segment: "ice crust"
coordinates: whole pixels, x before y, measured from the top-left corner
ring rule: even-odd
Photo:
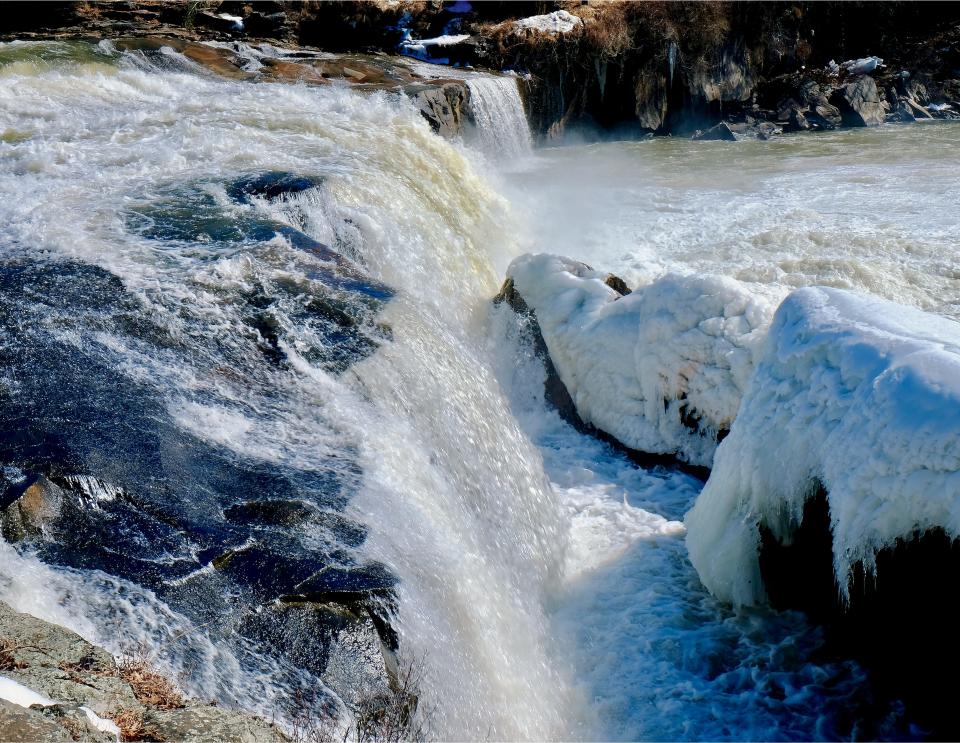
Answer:
[[[852,568],[858,562],[873,571],[877,551],[919,531],[941,526],[951,537],[960,537],[960,323],[881,299],[837,289],[816,287],[796,290],[778,307],[765,347],[730,433],[717,450],[711,477],[686,519],[688,553],[705,586],[717,597],[740,605],[760,602],[765,597],[758,566],[759,523],[763,523],[785,541],[801,520],[804,501],[821,482],[828,494],[833,534],[834,569],[844,591]]]
[[[565,10],[558,10],[551,13],[527,17],[514,22],[514,28],[519,29],[529,29],[548,34],[567,33],[583,23],[581,19]]]
[[[544,254],[518,257],[507,270],[521,296],[534,311],[551,357],[582,418],[626,445],[645,452],[674,455],[692,464],[710,466],[716,446],[716,434],[731,425],[748,381],[763,334],[774,309],[771,302],[750,292],[742,283],[726,277],[668,275],[623,297],[603,282],[607,275],[565,258]]]
[[[705,586],[717,597],[742,606],[762,602],[766,596],[759,571],[759,524],[764,524],[779,539],[787,542],[801,521],[804,503],[822,484],[828,495],[832,525],[835,574],[843,591],[857,562],[873,572],[877,551],[936,526],[960,538],[960,323],[876,297],[833,288],[814,287],[795,290],[773,314],[773,302],[750,292],[747,285],[725,277],[667,275],[623,297],[603,282],[608,275],[561,256],[521,255],[507,270],[518,292],[535,314],[551,358],[581,417],[626,445],[647,452],[673,454],[692,464],[712,466],[710,478],[685,520],[689,555]],[[718,448],[715,433],[724,429],[731,431]],[[699,430],[690,429],[691,417],[699,422]]]

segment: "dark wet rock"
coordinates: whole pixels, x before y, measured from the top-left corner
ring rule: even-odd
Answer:
[[[244,31],[248,37],[284,38],[292,31],[292,24],[286,13],[281,10],[276,12],[269,12],[265,11],[253,10],[243,16]]]
[[[830,99],[840,112],[843,124],[847,126],[874,126],[884,122],[885,113],[882,106],[876,84],[872,77],[864,75],[834,91]]]
[[[347,602],[373,595],[386,595],[396,584],[396,579],[384,565],[377,563],[368,563],[352,568],[326,567],[295,586],[291,597],[286,597],[286,601],[295,600],[294,596],[310,601],[319,602]]]
[[[350,607],[339,604],[303,603],[274,603],[245,616],[238,629],[267,654],[292,662],[321,679],[331,688],[337,689],[344,701],[351,705],[354,695],[374,690],[390,690],[391,670],[396,666],[394,652],[383,639],[371,615],[361,607]]]
[[[8,487],[4,500],[8,501],[0,516],[3,538],[8,541],[15,542],[40,534],[46,525],[59,516],[62,502],[62,493],[58,487],[42,475],[24,478],[28,482]]]
[[[286,172],[271,171],[246,176],[235,181],[227,186],[227,194],[231,199],[241,202],[248,202],[252,197],[256,197],[274,200],[291,196],[322,186],[323,178],[315,176],[307,176]]]
[[[66,629],[15,611],[0,602],[0,637],[10,649],[4,675],[56,702],[54,706],[23,708],[0,700],[0,727],[4,741],[31,743],[42,740],[114,741],[114,735],[97,729],[82,707],[87,707],[103,720],[111,720],[125,710],[140,719],[145,729],[153,732],[154,739],[201,742],[212,740],[280,743],[288,739],[270,724],[253,716],[188,699],[182,700],[176,708],[164,708],[142,699],[119,672],[112,656]]]
[[[759,122],[754,128],[755,136],[759,139],[764,140],[768,140],[783,133],[783,129],[772,122]]]
[[[818,128],[823,129],[834,129],[842,125],[843,119],[839,108],[825,101],[816,103],[806,115],[807,119]]]
[[[909,106],[902,101],[901,101],[895,109],[886,115],[886,121],[889,123],[911,123],[916,121],[916,117]]]
[[[546,372],[544,387],[545,401],[557,411],[563,419],[579,430],[587,430],[588,426],[580,417],[572,398],[556,369],[552,361],[534,312],[519,293],[512,278],[507,278],[498,294],[493,300],[494,305],[506,303],[520,319],[523,324],[522,331],[530,343],[537,357],[543,361]]]
[[[699,130],[694,134],[692,138],[699,141],[736,141],[737,137],[727,122],[721,122],[716,125],[704,131]]]
[[[305,523],[315,516],[317,510],[313,506],[302,501],[274,500],[265,500],[261,501],[249,501],[232,506],[224,511],[227,519],[233,522],[247,524],[291,527]]]
[[[243,31],[243,21],[239,23],[230,18],[224,18],[219,14],[215,14],[208,11],[202,11],[197,13],[193,17],[193,24],[197,26],[208,28],[223,33],[240,35]]]
[[[916,119],[931,119],[933,118],[929,111],[914,100],[909,98],[905,98],[900,101],[900,110],[910,114]]]
[[[0,365],[18,380],[16,390],[0,385],[0,490],[7,509],[6,536],[20,539],[46,563],[99,571],[142,585],[226,647],[249,641],[238,629],[244,615],[285,594],[325,567],[353,565],[350,551],[364,541],[364,529],[341,513],[361,474],[346,443],[324,467],[310,471],[270,465],[193,435],[172,417],[166,388],[153,379],[128,375],[113,352],[90,339],[92,333],[104,333],[165,363],[180,363],[223,376],[223,383],[253,389],[269,403],[270,386],[257,387],[277,373],[238,332],[227,339],[210,333],[187,313],[179,315],[185,332],[173,338],[112,273],[82,263],[8,258],[0,262]],[[236,313],[275,312],[289,322],[315,323],[318,332],[329,326],[331,333],[360,332],[382,300],[359,277],[345,277],[338,264],[305,259],[315,272],[304,285],[264,284],[252,297],[225,293],[223,300]],[[190,239],[215,223],[215,210],[199,201],[173,202],[179,215],[196,221],[195,203],[205,224],[176,232],[176,219],[160,209],[140,226],[205,250],[210,240]],[[298,528],[271,522],[271,509],[237,509],[233,521],[224,514],[240,500],[307,504],[317,515],[303,526],[317,543],[332,545],[328,551],[312,548]],[[213,558],[254,540],[260,553],[240,555],[226,572],[204,569]],[[297,517],[295,509],[273,509],[273,521]],[[303,253],[317,249],[307,236],[297,233]],[[251,230],[230,233],[243,247]],[[86,342],[64,342],[62,332],[67,332]],[[343,313],[355,319],[344,329]],[[287,326],[277,323],[278,340]]]
[[[791,128],[797,131],[804,131],[810,129],[811,125],[808,121],[803,111],[798,108],[795,108],[791,110],[788,122]]]
[[[855,565],[847,588],[849,599],[845,601],[835,576],[829,495],[820,483],[815,483],[804,507],[802,519],[786,542],[777,541],[770,529],[761,523],[760,568],[769,601],[775,608],[802,610],[827,630],[827,652],[842,658],[854,657],[870,670],[873,684],[880,694],[906,705],[909,713],[925,731],[924,739],[953,741],[960,733],[960,725],[953,714],[952,686],[944,682],[960,663],[960,643],[955,632],[959,609],[952,588],[960,578],[960,540],[951,539],[941,528],[913,531],[877,552],[875,568],[869,572],[861,562]]]
[[[279,549],[274,549],[267,545],[257,543],[228,550],[212,560],[212,566],[234,583],[242,586],[251,593],[258,603],[265,603],[296,591],[299,584],[306,580],[326,563],[335,561],[333,557],[319,553],[302,553],[297,556],[289,556]]]

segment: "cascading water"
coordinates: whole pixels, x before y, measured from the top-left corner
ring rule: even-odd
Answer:
[[[811,275],[875,284],[823,250],[838,198],[825,190],[823,215],[760,206],[796,184],[774,183],[761,200],[729,174],[740,209],[716,209],[716,194],[680,167],[693,156],[671,141],[640,179],[649,194],[633,191],[639,165],[612,149],[553,173],[555,152],[518,176],[521,193],[537,177],[541,223],[520,224],[468,152],[435,136],[407,101],[382,94],[362,95],[343,88],[231,82],[215,78],[175,52],[117,54],[110,44],[13,43],[0,50],[0,269],[0,491],[39,487],[62,506],[57,519],[16,547],[0,544],[0,598],[25,611],[68,625],[117,653],[144,645],[192,692],[285,721],[293,698],[339,707],[366,684],[382,683],[394,630],[402,657],[424,659],[423,711],[433,710],[431,734],[439,739],[800,739],[901,734],[897,712],[871,702],[856,664],[810,662],[823,638],[798,615],[724,609],[702,589],[683,549],[681,519],[701,484],[673,470],[641,470],[604,445],[573,430],[543,404],[544,370],[521,318],[488,304],[525,228],[540,249],[581,249],[643,280],[665,268],[713,266],[768,247],[770,266],[757,259],[747,278],[788,284]],[[529,153],[530,139],[514,78],[472,77],[468,80],[482,161]],[[949,277],[920,253],[911,297],[949,297]],[[798,266],[769,246],[784,215],[806,229],[790,231],[810,259]],[[595,220],[585,220],[583,179],[602,165]],[[711,250],[718,236],[753,226],[745,250]],[[924,245],[949,237],[929,207]],[[942,200],[955,176],[928,170]],[[888,253],[900,261],[907,236],[894,235]],[[615,234],[632,213],[645,223]],[[848,250],[877,242],[868,230]],[[724,228],[703,231],[703,218]]]
[[[16,359],[37,356],[73,397],[87,400],[85,431],[68,436],[63,455],[9,443],[4,454],[18,465],[9,482],[43,470],[67,503],[77,477],[99,477],[121,494],[101,516],[81,507],[76,517],[88,529],[121,518],[137,539],[164,539],[149,568],[123,566],[125,599],[198,629],[196,643],[214,642],[231,658],[232,686],[212,683],[202,662],[187,688],[284,719],[283,699],[318,678],[344,700],[354,691],[356,673],[335,662],[336,646],[325,663],[301,657],[306,635],[287,639],[304,618],[276,597],[266,620],[257,600],[303,590],[283,574],[320,562],[366,583],[378,560],[395,575],[401,653],[425,661],[423,707],[433,706],[432,733],[444,738],[556,738],[568,730],[575,697],[552,652],[544,601],[559,579],[565,541],[564,519],[533,447],[512,418],[483,344],[485,306],[498,285],[490,244],[510,255],[501,227],[507,208],[455,147],[434,136],[414,108],[404,101],[334,89],[228,83],[195,74],[169,49],[157,59],[79,45],[7,45],[0,97],[18,104],[3,111],[2,240],[9,314],[30,318],[32,332],[8,326],[2,341],[15,376],[30,374]],[[94,547],[40,541],[41,558],[74,566],[49,586],[42,602],[15,576],[26,557],[4,559],[5,600],[20,608],[65,604],[64,585],[88,585],[112,563]],[[46,610],[119,653],[123,644],[163,642],[130,611],[107,610],[126,619],[114,637],[95,615],[112,598],[101,589],[95,602],[70,601],[69,612]],[[9,408],[53,416],[60,398],[39,384],[7,378],[2,391]],[[515,127],[521,115],[514,99],[504,106],[500,81],[477,96],[492,126]],[[138,432],[117,462],[103,443],[126,425]],[[257,641],[280,647],[275,659],[251,665],[240,656]],[[71,352],[98,374],[65,382]],[[185,533],[149,520],[159,510],[166,523],[192,524]],[[214,657],[208,644],[193,656]]]
[[[476,125],[479,147],[487,154],[498,159],[515,158],[529,153],[531,146],[529,129],[515,78],[507,76],[500,77],[484,76],[468,78],[467,83],[470,90],[470,105]]]

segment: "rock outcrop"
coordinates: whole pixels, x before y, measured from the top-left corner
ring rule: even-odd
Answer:
[[[224,2],[209,4],[139,0],[131,3],[77,2],[14,5],[0,20],[0,38],[160,37],[189,43],[182,54],[218,73],[245,79],[300,81],[317,85],[336,79],[367,89],[406,89],[435,129],[447,137],[461,134],[464,114],[469,118],[468,90],[460,79],[432,80],[414,71],[397,53],[467,66],[521,72],[526,110],[535,138],[549,141],[573,132],[588,138],[606,134],[635,137],[645,133],[689,135],[717,124],[767,120],[795,132],[877,124],[884,120],[960,116],[960,10],[950,4],[924,5],[921,13],[910,5],[864,6],[840,2],[739,4],[683,2],[665,3],[587,3],[545,14],[543,4],[503,3],[462,4],[367,0],[350,3]],[[306,53],[258,60],[254,65],[234,64],[225,45],[263,41],[297,46]],[[204,40],[220,42],[220,49],[189,44]],[[854,57],[841,65],[833,60]]]
[[[239,743],[281,743],[289,739],[270,723],[246,714],[195,700],[185,699],[165,680],[140,661],[116,661],[109,653],[68,630],[14,610],[0,602],[0,728],[3,741],[29,743],[40,740],[112,741],[121,736],[123,740],[232,741]],[[31,700],[26,691],[33,691],[43,702],[26,706]]]
[[[886,113],[880,99],[876,83],[870,76],[864,75],[834,91],[831,101],[840,111],[843,124],[847,126],[875,126],[884,122]]]

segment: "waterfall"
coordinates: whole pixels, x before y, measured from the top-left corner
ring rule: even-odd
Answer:
[[[470,93],[470,106],[473,116],[479,146],[488,156],[507,159],[527,154],[531,148],[531,138],[516,79],[508,76],[476,76],[466,80]]]
[[[339,566],[377,560],[395,575],[401,653],[425,660],[423,706],[435,709],[431,733],[441,739],[557,739],[567,736],[575,695],[555,656],[545,601],[559,579],[567,527],[536,448],[518,426],[497,380],[484,338],[487,305],[512,250],[509,205],[488,186],[461,149],[435,136],[409,101],[330,87],[238,84],[105,51],[42,65],[44,44],[12,48],[22,63],[0,78],[0,98],[19,102],[0,113],[0,130],[19,132],[0,165],[0,359],[26,380],[8,389],[0,377],[0,402],[30,410],[31,425],[52,425],[59,400],[79,399],[85,422],[56,439],[77,457],[66,474],[96,478],[125,497],[97,501],[98,509],[131,533],[155,511],[175,516],[149,525],[160,534],[148,576],[137,570],[137,553],[111,563],[93,548],[74,566],[70,549],[40,554],[60,576],[40,590],[15,579],[16,561],[0,561],[0,597],[18,607],[55,606],[103,575],[93,568],[123,564],[123,596],[114,597],[110,585],[88,602],[73,596],[66,622],[117,653],[128,640],[148,645],[171,635],[156,628],[170,615],[240,660],[218,663],[217,685],[202,658],[217,658],[199,639],[190,690],[284,720],[278,703],[306,682],[346,694],[336,668],[313,667],[301,644],[279,659],[285,675],[248,651],[273,648],[252,630],[268,611],[256,594],[286,579],[281,570],[260,570],[252,595],[231,555],[303,561],[320,554]],[[531,143],[513,78],[471,80],[479,137],[485,145],[521,155]],[[319,513],[316,521],[275,530],[261,520],[245,528],[246,501],[269,497],[294,513]],[[295,189],[279,198],[249,195],[264,171]],[[108,532],[112,549],[127,555],[123,532]],[[145,628],[128,604],[153,606]],[[99,616],[123,618],[120,628],[104,625]],[[21,316],[30,333],[7,326]],[[181,532],[168,525],[182,522],[198,528]],[[153,512],[135,510],[146,499]]]

